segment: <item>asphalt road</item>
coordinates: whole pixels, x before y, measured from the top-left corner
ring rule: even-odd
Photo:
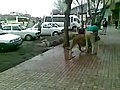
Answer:
[[[10,51],[11,52],[1,53],[0,54],[0,72],[4,71],[21,63],[39,54],[41,54],[50,49],[49,46],[40,46],[41,42],[40,38],[39,40],[28,41],[24,41],[22,45],[18,49]],[[54,46],[60,44],[52,41],[54,41],[57,40],[62,37],[61,35],[59,36],[52,36],[54,37],[48,36],[41,36],[45,39],[47,40],[51,43],[51,47],[53,44]]]

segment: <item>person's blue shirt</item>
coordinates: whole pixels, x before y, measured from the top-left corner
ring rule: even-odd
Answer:
[[[87,31],[98,31],[99,29],[96,25],[92,25],[87,27]]]

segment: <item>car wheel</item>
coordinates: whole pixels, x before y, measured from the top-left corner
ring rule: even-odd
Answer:
[[[25,38],[25,40],[29,41],[32,40],[32,36],[30,35],[26,35]]]
[[[4,47],[2,45],[0,48],[1,53],[4,49]]]
[[[53,36],[59,35],[59,33],[57,32],[53,32]]]
[[[6,47],[6,44],[0,44],[0,52],[6,52],[8,49],[8,47]]]
[[[34,39],[38,40],[40,39],[40,36],[39,36]]]

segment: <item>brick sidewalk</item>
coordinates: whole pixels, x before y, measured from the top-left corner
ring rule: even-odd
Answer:
[[[66,61],[64,58],[64,52],[62,46],[62,45],[57,46],[46,52],[42,55],[39,55],[15,67],[5,71],[5,72],[0,73],[0,90],[120,90],[120,30],[116,30],[109,26],[108,30],[107,35],[101,35],[101,39],[97,56],[88,54],[83,54],[81,55],[78,49],[74,49],[74,55],[77,55],[72,60]]]

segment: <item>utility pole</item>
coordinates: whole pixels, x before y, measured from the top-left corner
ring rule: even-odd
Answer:
[[[83,1],[81,0],[81,17],[82,29],[84,28],[84,24],[83,17]]]

